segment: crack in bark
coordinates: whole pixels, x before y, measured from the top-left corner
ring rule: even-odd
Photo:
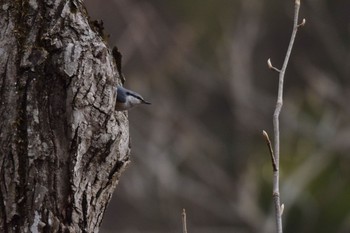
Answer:
[[[105,112],[101,109],[100,108],[95,106],[96,105],[92,105],[92,107],[102,114],[107,116],[106,119],[107,119],[109,114]]]
[[[3,227],[2,225],[1,229],[4,233],[8,233],[7,226],[7,217],[5,205],[4,201],[4,197],[2,192],[0,192],[0,204],[1,214],[2,219],[6,220],[4,221],[3,222]],[[5,180],[4,176],[3,175],[3,180]],[[6,190],[6,185],[4,185],[5,187]],[[3,185],[2,183],[1,185]],[[6,191],[7,193],[7,190]]]
[[[87,231],[85,229],[86,226],[88,226],[88,205],[86,192],[84,192],[81,198],[82,198],[82,208],[83,222],[81,228],[83,233],[87,233]]]

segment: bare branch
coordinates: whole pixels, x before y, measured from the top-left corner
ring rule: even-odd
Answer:
[[[264,130],[264,135],[270,150],[273,168],[273,197],[275,208],[276,227],[277,233],[283,233],[282,220],[282,214],[285,206],[280,204],[279,179],[279,169],[280,147],[280,140],[279,117],[283,103],[283,86],[285,73],[289,60],[295,39],[298,27],[305,25],[306,21],[307,20],[303,19],[302,23],[298,24],[298,20],[300,5],[300,0],[295,0],[295,7],[294,14],[293,29],[290,40],[289,44],[283,64],[281,70],[276,69],[278,68],[273,67],[270,59],[268,59],[268,64],[269,68],[275,71],[279,72],[279,76],[278,93],[276,105],[275,110],[273,116],[274,140],[274,147],[273,151],[270,144],[271,143],[267,134]]]
[[[183,209],[182,214],[182,219],[183,233],[187,233],[187,224],[186,215],[186,211],[187,210]]]

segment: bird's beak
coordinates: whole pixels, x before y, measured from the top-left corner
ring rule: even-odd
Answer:
[[[149,104],[150,106],[151,103],[144,100],[142,100],[142,103],[145,104]]]

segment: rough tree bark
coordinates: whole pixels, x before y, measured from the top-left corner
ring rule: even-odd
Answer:
[[[129,162],[129,134],[127,114],[113,111],[115,103],[112,83],[117,84],[120,79],[110,52],[100,34],[91,27],[86,11],[79,0],[0,0],[0,232],[97,232],[106,207],[117,184],[121,173]]]

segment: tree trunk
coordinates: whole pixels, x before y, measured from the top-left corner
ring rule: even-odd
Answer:
[[[100,34],[92,29],[86,11],[79,0],[33,0],[27,1],[1,0],[0,5],[0,148],[0,232],[97,232],[106,207],[117,184],[121,173],[129,163],[129,135],[128,122],[126,113],[114,111],[115,97],[112,84],[116,85],[119,81],[114,61]]]

